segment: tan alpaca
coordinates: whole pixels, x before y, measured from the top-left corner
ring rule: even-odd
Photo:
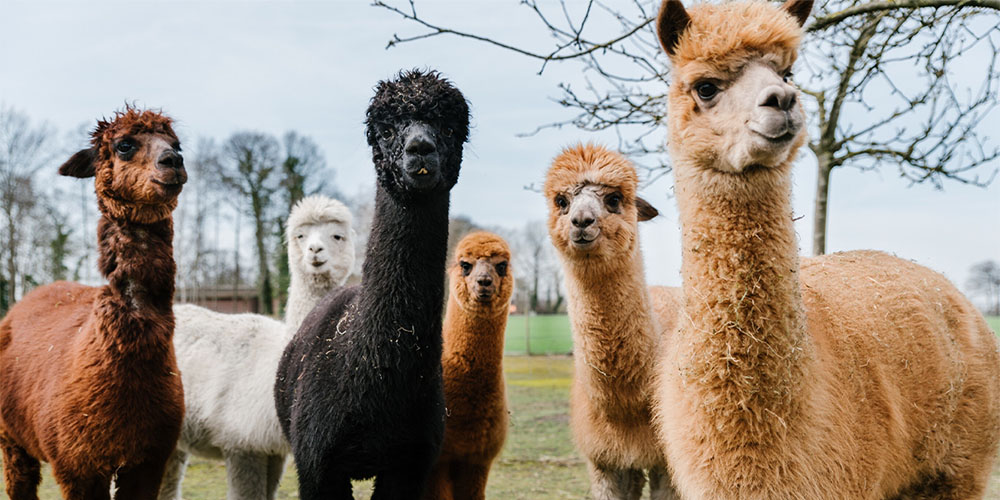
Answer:
[[[446,408],[446,430],[441,453],[436,463],[424,496],[424,500],[483,500],[489,471],[493,461],[500,452],[506,436],[508,419],[502,366],[505,330],[513,287],[513,277],[509,266],[511,254],[507,243],[499,236],[486,232],[474,232],[464,237],[457,246],[453,263],[448,270],[451,291],[443,327],[443,349],[442,362]]]
[[[651,424],[652,383],[655,355],[663,331],[653,314],[654,306],[646,286],[636,223],[657,216],[656,210],[636,195],[638,179],[633,165],[621,155],[593,145],[578,145],[565,149],[553,162],[545,181],[545,195],[550,207],[548,223],[550,237],[561,258],[565,270],[569,312],[574,338],[574,378],[571,390],[571,425],[577,448],[588,460],[592,494],[597,500],[639,499],[645,480],[644,471],[648,471],[653,500],[676,499],[666,469],[666,463]],[[658,311],[667,316],[666,322],[673,324],[677,291],[657,286],[655,292]]]
[[[676,1],[664,1],[658,22],[660,39],[673,64],[669,101],[669,141],[682,228],[684,311],[662,354],[657,400],[660,436],[679,492],[686,499],[981,499],[1000,438],[1000,366],[995,338],[978,311],[942,276],[918,265],[878,252],[847,252],[799,262],[790,201],[792,162],[806,135],[798,92],[787,79],[812,2],[791,0],[782,7],[766,2],[698,6],[687,11]]]

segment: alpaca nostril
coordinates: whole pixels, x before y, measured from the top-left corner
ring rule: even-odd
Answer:
[[[790,88],[777,86],[772,86],[765,89],[760,104],[761,107],[770,107],[782,111],[788,111],[796,104],[796,94],[794,90]]]
[[[315,245],[309,245],[309,250],[314,253],[318,253],[322,251],[323,247],[321,246]]]
[[[590,226],[595,222],[595,218],[589,215],[578,215],[571,218],[571,221],[574,226],[582,229]]]
[[[182,156],[172,151],[168,150],[161,154],[158,161],[158,167],[166,169],[182,169],[184,166]]]
[[[410,155],[425,156],[429,155],[435,152],[436,148],[433,142],[426,137],[420,136],[416,136],[410,138],[406,143],[405,148],[405,152]]]

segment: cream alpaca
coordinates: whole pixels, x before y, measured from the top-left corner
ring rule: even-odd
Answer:
[[[172,456],[160,490],[159,500],[180,499],[182,481],[189,454],[225,460],[227,473],[227,498],[231,500],[261,500],[274,498],[290,450],[278,422],[272,395],[273,381],[282,352],[304,317],[322,297],[346,281],[354,262],[354,237],[349,209],[340,202],[323,196],[311,196],[299,201],[292,210],[287,221],[288,258],[291,278],[285,323],[256,314],[223,314],[193,305],[179,305],[174,308],[177,324],[174,341],[185,390],[186,415],[178,447]]]
[[[648,470],[653,500],[662,500],[675,498],[651,421],[651,401],[655,354],[662,334],[645,281],[636,223],[657,216],[657,211],[636,195],[638,179],[633,165],[625,158],[602,147],[579,145],[565,149],[554,161],[546,177],[545,195],[550,207],[548,225],[551,238],[565,269],[569,312],[573,331],[575,371],[571,394],[571,424],[577,447],[587,459],[593,496],[598,500],[639,499],[645,481],[644,472]],[[657,301],[672,324],[671,290],[657,288]]]
[[[787,79],[812,1],[789,0],[783,8],[764,2],[701,6],[686,11],[677,0],[664,1],[658,21],[660,39],[673,64],[669,103],[669,141],[682,228],[684,308],[679,327],[664,346],[657,397],[660,435],[679,493],[689,499],[838,499],[932,498],[981,499],[1000,437],[1000,368],[996,340],[981,316],[943,276],[917,265],[875,251],[848,252],[799,262],[790,201],[790,171],[795,154],[805,139],[804,117],[797,92]]]

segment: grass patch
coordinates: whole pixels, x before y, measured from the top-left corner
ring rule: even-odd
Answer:
[[[1000,316],[987,316],[986,318],[987,322],[992,329],[1000,336]]]
[[[572,336],[568,316],[564,314],[557,315],[512,315],[508,319],[505,335],[505,353],[509,355],[522,355],[528,353],[529,344],[530,342],[530,354],[568,354],[572,352]]]

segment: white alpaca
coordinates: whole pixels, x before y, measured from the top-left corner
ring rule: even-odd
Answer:
[[[174,306],[176,321],[174,343],[184,389],[186,412],[180,440],[167,468],[160,492],[160,500],[181,499],[181,484],[189,454],[225,460],[227,469],[227,496],[229,500],[274,499],[289,449],[278,422],[272,392],[278,363],[285,346],[306,315],[323,296],[346,281],[354,264],[354,236],[350,211],[341,202],[322,196],[310,196],[297,203],[289,215],[286,234],[291,277],[285,323],[257,314],[223,314],[193,305]]]

